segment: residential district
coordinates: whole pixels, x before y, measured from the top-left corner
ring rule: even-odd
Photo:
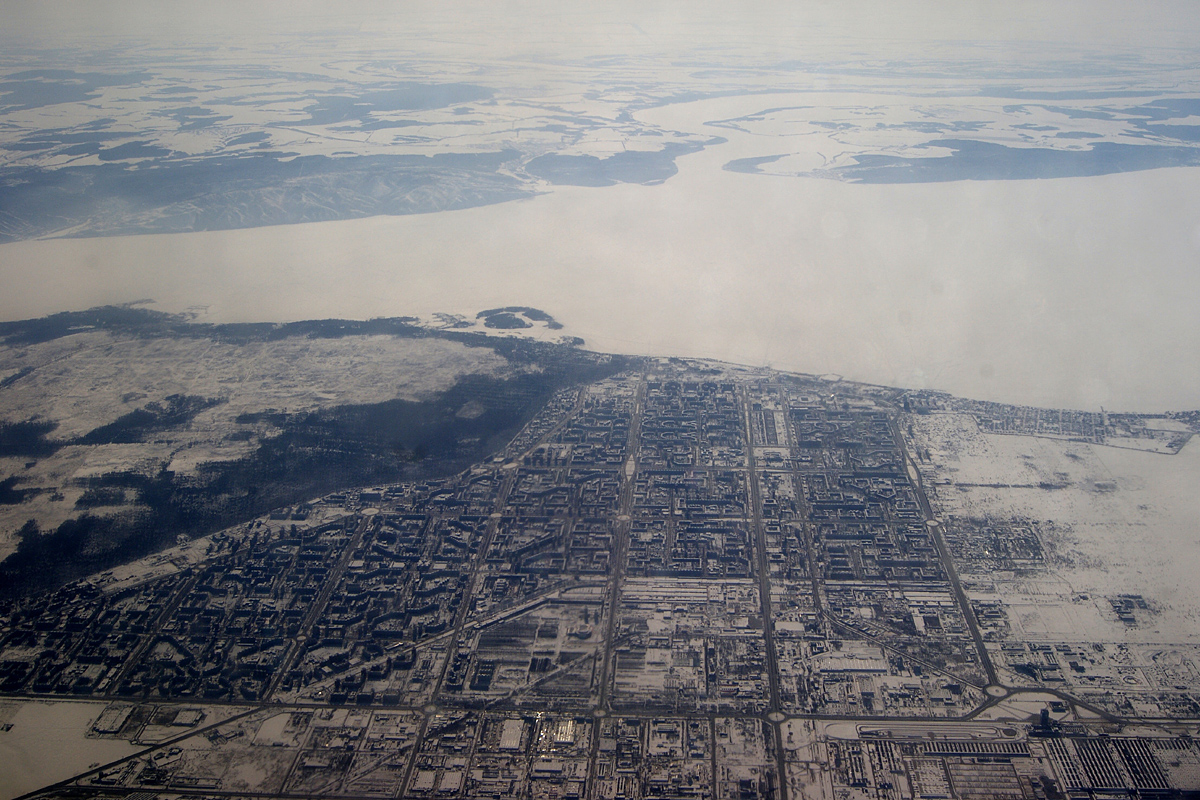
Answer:
[[[1004,603],[965,591],[963,574],[1035,574],[1053,569],[1038,522],[964,519],[946,514],[922,480],[928,455],[915,445],[905,420],[948,411],[973,417],[982,431],[1100,443],[1117,438],[1160,453],[1179,452],[1193,419],[1164,434],[1128,416],[1037,410],[703,362],[662,359],[588,386],[561,391],[501,454],[453,478],[335,493],[189,544],[189,548],[8,605],[0,619],[0,691],[10,698],[68,698],[95,704],[88,738],[131,741],[138,749],[34,793],[42,797],[225,797],[709,799],[1112,798],[1183,797],[1200,790],[1200,652],[1196,647],[1021,639]],[[1110,599],[1114,618],[1135,627],[1154,605],[1139,594]]]

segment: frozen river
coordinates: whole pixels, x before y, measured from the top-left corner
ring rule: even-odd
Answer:
[[[728,141],[678,159],[679,174],[658,186],[554,187],[531,199],[453,212],[202,233],[30,241],[0,246],[0,316],[6,320],[151,297],[163,311],[205,306],[204,321],[390,316],[438,311],[471,312],[508,303],[543,308],[596,350],[709,357],[901,386],[936,388],[969,397],[1047,406],[1144,411],[1200,407],[1200,170],[1176,168],[1086,178],[878,185],[740,173],[721,169],[729,160],[777,155],[780,140],[704,125],[766,106],[762,97],[709,100],[654,109],[638,115],[666,128],[723,136]]]

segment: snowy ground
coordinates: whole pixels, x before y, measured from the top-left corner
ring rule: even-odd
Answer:
[[[238,424],[239,414],[267,412],[297,413],[346,404],[376,403],[394,399],[419,400],[445,390],[466,374],[501,376],[512,368],[492,350],[439,339],[360,336],[331,339],[294,338],[238,345],[201,338],[142,338],[87,331],[41,344],[0,348],[0,364],[11,370],[32,366],[34,370],[5,388],[0,420],[14,423],[36,418],[59,423],[47,438],[68,441],[170,395],[181,394],[221,400],[186,423],[132,444],[69,445],[48,456],[0,458],[0,475],[18,477],[17,490],[43,489],[20,504],[0,505],[0,558],[15,549],[15,533],[32,517],[44,531],[83,513],[74,505],[83,493],[82,478],[127,470],[150,475],[165,467],[181,475],[193,473],[202,463],[242,458],[279,431],[267,420],[252,424]]]
[[[972,417],[936,414],[913,419],[918,446],[928,448],[933,466],[922,468],[927,489],[932,489],[942,515],[977,519],[1034,521],[1052,534],[1054,540],[1042,542],[1053,556],[1050,571],[1039,577],[995,581],[994,588],[1009,606],[1016,638],[1095,641],[1200,642],[1200,599],[1194,589],[1200,563],[1200,446],[1193,440],[1175,456],[1043,438],[978,433]],[[1116,619],[1108,599],[1120,594],[1142,594],[1153,609],[1132,628]],[[1037,488],[1040,483],[1064,488]]]

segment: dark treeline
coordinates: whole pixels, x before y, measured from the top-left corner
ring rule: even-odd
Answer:
[[[626,367],[627,359],[599,357],[572,347],[462,333],[436,333],[471,346],[488,346],[518,365],[539,367],[504,378],[466,376],[440,396],[424,401],[393,400],[380,403],[347,405],[301,414],[264,413],[283,431],[243,459],[203,465],[197,473],[181,477],[165,469],[154,475],[120,471],[89,479],[81,509],[124,503],[128,509],[115,515],[85,515],[43,532],[32,519],[20,533],[17,550],[0,564],[0,596],[14,596],[52,588],[170,546],[181,534],[192,538],[244,522],[270,511],[343,489],[452,474],[502,448],[560,387],[603,378]],[[178,395],[129,414],[80,438],[79,445],[134,441],[148,433],[185,423],[214,401]],[[9,424],[4,446],[34,455],[66,443],[47,440],[54,424],[31,422]],[[312,330],[331,335],[339,329],[332,323],[306,323]],[[265,417],[259,413],[240,417],[237,422],[250,425]],[[458,413],[470,402],[473,414]],[[4,487],[16,499],[15,486]]]
[[[0,323],[0,341],[11,346],[36,344],[91,330],[149,337],[175,336],[210,339],[235,344],[299,337],[316,338],[338,338],[357,335],[387,335],[411,337],[435,336],[439,333],[413,325],[418,319],[411,317],[378,318],[367,320],[314,320],[285,323],[237,323],[215,324],[193,322],[186,315],[172,314],[131,306],[104,306],[76,312],[63,312],[41,318]]]

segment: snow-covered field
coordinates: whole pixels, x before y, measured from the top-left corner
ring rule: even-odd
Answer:
[[[241,414],[298,413],[347,404],[377,403],[395,399],[420,400],[450,388],[463,374],[502,376],[512,372],[508,362],[491,350],[440,339],[358,336],[335,339],[292,338],[239,345],[202,338],[142,338],[87,331],[41,344],[0,348],[0,365],[36,368],[6,389],[0,419],[9,422],[37,419],[59,423],[48,438],[69,441],[147,405],[177,394],[219,400],[186,424],[130,444],[68,445],[47,456],[31,460],[21,457],[0,458],[0,475],[17,477],[21,485],[44,490],[21,503],[0,506],[0,558],[15,549],[15,533],[32,517],[46,530],[80,514],[74,504],[84,493],[81,479],[123,470],[155,475],[163,467],[182,475],[192,474],[203,463],[246,457],[266,439],[279,433],[268,417],[251,424],[236,423]]]
[[[123,739],[87,737],[92,725],[108,705],[103,702],[57,701],[27,701],[11,700],[0,705],[0,722],[12,727],[0,734],[0,763],[4,764],[0,786],[0,798],[7,800],[59,780],[67,779],[96,765],[110,762],[137,752],[140,748]]]
[[[1036,437],[979,433],[971,417],[943,413],[915,418],[914,431],[918,446],[929,449],[932,466],[923,466],[923,477],[942,515],[995,521],[1028,520],[1040,526],[1050,558],[1044,575],[1009,580],[1000,575],[989,587],[1007,603],[1016,639],[1154,642],[1200,642],[1200,599],[1195,590],[1200,561],[1200,446],[1193,440],[1175,456]],[[1117,619],[1109,600],[1120,594],[1143,595],[1151,608],[1133,628]]]

